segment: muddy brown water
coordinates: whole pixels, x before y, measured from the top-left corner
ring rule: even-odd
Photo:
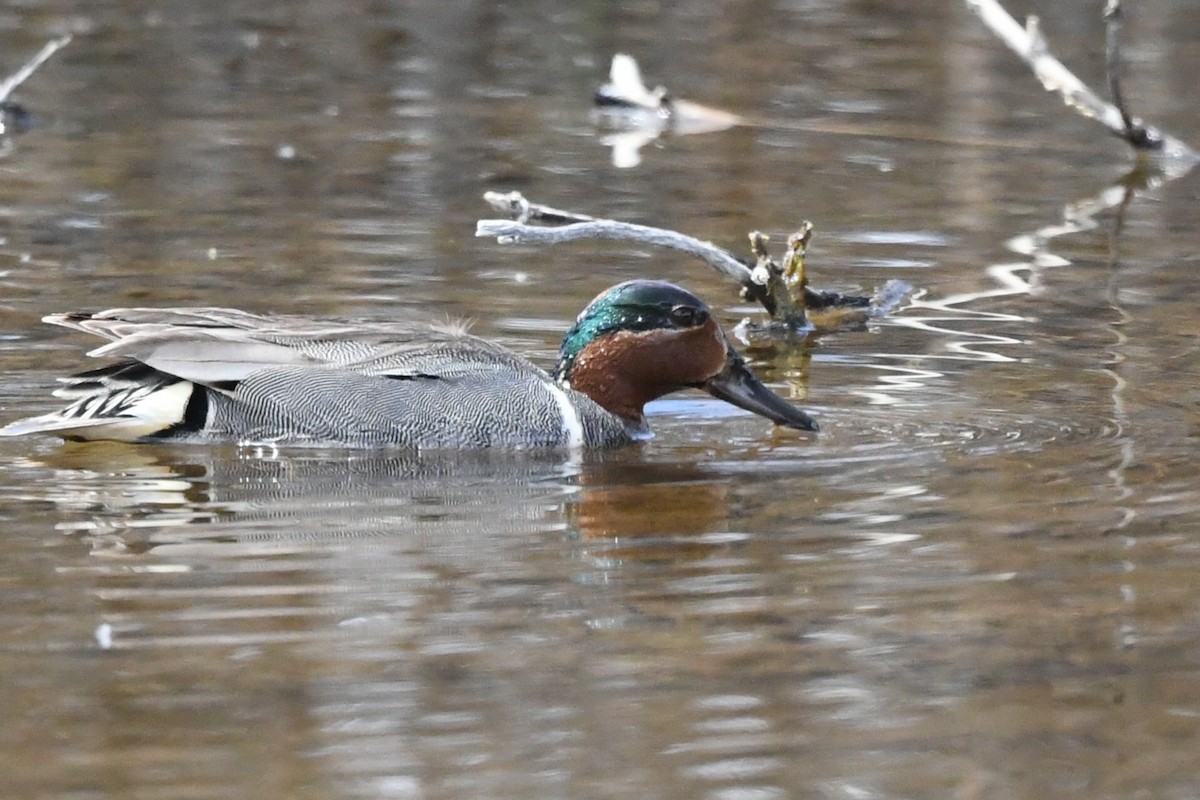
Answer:
[[[817,225],[809,266],[821,286],[869,289],[899,278],[917,291],[894,316],[864,328],[750,352],[759,374],[821,420],[818,438],[793,435],[697,394],[652,405],[653,441],[610,454],[412,454],[63,444],[48,438],[0,441],[0,783],[7,798],[172,798],[1193,798],[1200,794],[1200,586],[1198,173],[1123,189],[1124,148],[1064,109],[956,2],[409,3],[105,4],[34,0],[0,10],[0,71],[8,72],[63,29],[79,35],[17,93],[39,125],[7,140],[0,166],[0,414],[4,420],[49,409],[54,376],[83,365],[84,339],[38,324],[42,314],[87,306],[214,304],[277,312],[474,317],[477,330],[548,362],[573,315],[603,287],[636,275],[679,281],[708,298],[728,327],[755,314],[709,269],[676,254],[611,243],[509,248],[472,237],[484,189],[520,190],[543,203],[683,230],[738,250],[752,228],[782,237],[806,217]],[[1199,144],[1200,15],[1191,4],[1158,0],[1129,6],[1126,86],[1140,114]],[[638,56],[650,82],[754,120],[750,127],[646,142],[634,167],[618,168],[587,102],[616,50]],[[1102,84],[1102,29],[1092,4],[1032,3],[1055,51],[1087,80]]]

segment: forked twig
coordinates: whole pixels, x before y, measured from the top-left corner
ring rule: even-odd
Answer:
[[[1119,87],[1119,32],[1121,15],[1119,0],[1109,0],[1105,10],[1105,19],[1108,26],[1107,61],[1110,87],[1113,91],[1115,105],[1102,99],[1050,53],[1035,16],[1030,16],[1023,28],[1002,6],[998,0],[965,0],[968,7],[1015,53],[1027,63],[1046,90],[1058,93],[1068,105],[1084,116],[1099,121],[1112,133],[1128,143],[1138,152],[1154,154],[1165,158],[1195,160],[1200,157],[1184,142],[1134,117],[1128,111]]]

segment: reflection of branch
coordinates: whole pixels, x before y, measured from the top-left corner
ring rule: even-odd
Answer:
[[[1117,213],[1110,247],[1114,249],[1123,225],[1125,212],[1137,192],[1155,188],[1186,173],[1188,170],[1166,171],[1138,165],[1118,181],[1095,195],[1066,205],[1063,209],[1061,222],[1043,226],[1030,233],[1022,234],[1012,238],[1005,244],[1009,249],[1019,254],[1031,257],[1037,266],[1061,266],[1070,262],[1051,252],[1049,246],[1052,239],[1100,227],[1095,216],[1115,209]]]
[[[1014,237],[1006,242],[1006,247],[1024,258],[1016,262],[995,263],[986,267],[986,274],[996,283],[994,288],[933,299],[919,298],[913,302],[909,313],[895,319],[902,326],[950,334],[955,338],[947,347],[957,357],[988,360],[1006,361],[1012,358],[993,351],[994,347],[1020,344],[1022,339],[974,331],[961,331],[946,323],[982,318],[998,322],[1010,322],[1025,325],[1030,321],[1019,315],[977,310],[974,306],[981,300],[1014,295],[1033,295],[1039,290],[1043,270],[1066,266],[1071,262],[1051,250],[1053,239],[1095,229],[1101,225],[1096,218],[1107,212],[1115,212],[1112,231],[1109,238],[1110,264],[1115,262],[1118,242],[1124,222],[1124,214],[1138,191],[1154,188],[1188,173],[1194,162],[1169,160],[1163,162],[1141,163],[1115,183],[1097,194],[1063,206],[1060,221]],[[1115,299],[1111,302],[1123,317],[1127,316]],[[939,315],[923,313],[926,309],[936,311]]]
[[[1116,106],[1102,99],[1048,52],[1046,42],[1040,32],[1037,18],[1030,15],[1024,28],[995,0],[966,0],[967,6],[1012,50],[1029,65],[1046,90],[1059,93],[1066,104],[1085,116],[1097,120],[1111,132],[1141,152],[1151,152],[1168,158],[1196,160],[1199,156],[1185,143],[1131,116],[1126,109],[1120,93],[1116,71],[1119,66],[1119,0],[1109,0],[1105,17],[1108,24],[1108,65]]]
[[[19,107],[13,106],[7,102],[12,92],[33,74],[52,55],[71,41],[71,35],[65,35],[57,39],[49,41],[34,57],[17,71],[0,83],[0,134],[4,133],[3,113],[19,111]]]
[[[1096,215],[1125,205],[1132,194],[1132,187],[1118,183],[1107,187],[1095,196],[1063,206],[1061,221],[1041,227],[1032,232],[1018,235],[1008,240],[1005,245],[1014,252],[1031,257],[1037,266],[1062,266],[1070,262],[1049,250],[1050,241],[1059,237],[1096,229],[1100,225],[1095,219]]]

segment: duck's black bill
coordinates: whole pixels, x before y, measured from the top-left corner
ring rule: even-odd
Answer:
[[[740,355],[732,352],[721,372],[704,382],[700,387],[715,397],[764,417],[780,425],[800,430],[818,431],[817,422],[805,412],[772,392],[751,372]]]

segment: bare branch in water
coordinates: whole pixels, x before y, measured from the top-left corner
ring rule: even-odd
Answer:
[[[675,249],[698,258],[741,286],[743,299],[757,301],[773,318],[765,330],[788,333],[807,333],[817,329],[831,329],[851,324],[859,324],[896,306],[909,287],[888,286],[885,294],[875,298],[815,290],[808,286],[803,261],[813,226],[805,220],[800,230],[789,238],[783,267],[767,252],[768,237],[758,232],[750,233],[751,251],[755,258],[753,265],[708,242],[671,230],[592,217],[529,202],[519,192],[503,193],[487,192],[484,198],[493,208],[514,217],[516,221],[492,219],[477,221],[476,236],[497,238],[500,243],[556,244],[585,239],[603,239],[631,242]],[[534,226],[531,221],[546,223]]]
[[[749,296],[762,304],[773,315],[777,307],[763,285],[755,281],[753,269],[727,251],[693,237],[666,229],[611,220],[590,218],[549,227],[532,225],[519,221],[491,219],[477,221],[476,237],[496,237],[500,244],[525,243],[551,245],[586,239],[601,239],[632,242],[674,249],[687,253],[700,259],[742,286]],[[577,216],[553,211],[548,217],[537,214],[528,217],[552,222],[564,216],[570,217]]]
[[[56,52],[70,42],[72,38],[69,34],[59,38],[49,41],[33,58],[12,75],[0,83],[0,103],[5,102],[14,90],[26,80],[48,59]]]
[[[632,242],[676,249],[700,258],[724,274],[741,283],[751,282],[751,269],[727,252],[711,244],[680,233],[659,228],[604,219],[595,219],[590,221],[576,222],[554,227],[536,226],[509,220],[481,220],[477,222],[476,236],[495,237],[503,244],[528,243],[553,245],[585,239],[602,239]]]
[[[1088,118],[1096,119],[1110,131],[1140,152],[1157,154],[1167,158],[1195,160],[1200,156],[1182,141],[1129,115],[1122,98],[1116,73],[1119,65],[1119,0],[1109,0],[1105,13],[1108,30],[1108,56],[1109,80],[1117,105],[1111,104],[1101,98],[1048,52],[1047,45],[1040,32],[1037,18],[1030,15],[1024,28],[1004,9],[998,0],[965,0],[968,7],[1015,53],[1027,63],[1046,90],[1058,93],[1066,104]]]
[[[1121,117],[1124,128],[1123,138],[1137,149],[1156,150],[1162,147],[1161,134],[1152,128],[1148,129],[1142,121],[1134,117],[1129,111],[1125,101],[1120,82],[1121,63],[1120,46],[1120,35],[1123,19],[1123,15],[1119,0],[1108,0],[1104,15],[1106,26],[1106,69],[1111,97]]]

